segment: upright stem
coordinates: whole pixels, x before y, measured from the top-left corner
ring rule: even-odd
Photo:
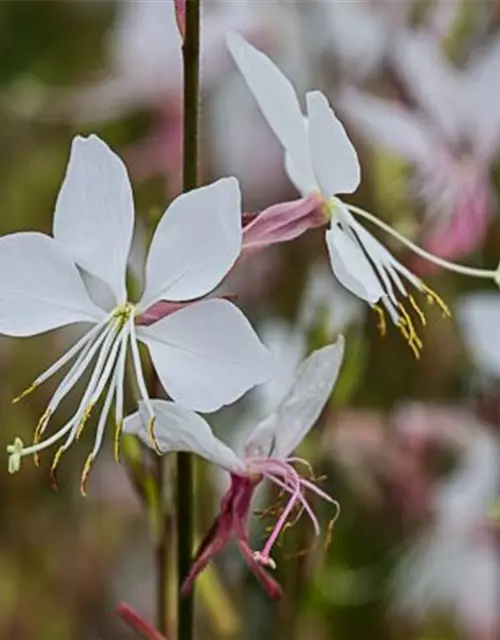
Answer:
[[[183,46],[184,78],[184,114],[183,183],[183,190],[187,191],[197,187],[198,151],[199,92],[200,0],[186,0],[186,10],[185,34]],[[177,526],[178,568],[178,594],[184,579],[189,573],[194,539],[194,463],[191,454],[179,453],[177,458]],[[194,588],[189,595],[178,600],[178,640],[193,640],[193,620]]]
[[[157,603],[156,607],[157,613],[157,628],[160,633],[166,636],[168,632],[168,571],[169,566],[168,559],[168,553],[169,549],[168,540],[168,518],[165,512],[165,497],[164,493],[165,479],[165,462],[163,456],[156,456],[155,474],[158,491],[158,515],[159,535],[157,540],[156,555],[156,564],[157,578],[156,591]]]

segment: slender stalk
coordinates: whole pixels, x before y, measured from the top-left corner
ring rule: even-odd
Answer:
[[[477,278],[490,279],[496,282],[499,277],[499,270],[489,270],[471,267],[451,262],[437,256],[423,249],[399,233],[394,229],[372,214],[354,205],[346,204],[349,211],[369,221],[391,235],[412,251],[430,262],[445,269],[459,274]]]
[[[183,190],[188,191],[197,186],[198,168],[199,82],[200,22],[200,0],[186,0],[185,31],[183,47],[184,81],[184,111]],[[177,456],[177,538],[178,560],[178,591],[179,595],[182,582],[189,572],[194,539],[194,461],[191,455],[180,452]],[[189,595],[178,600],[178,640],[192,640],[194,629],[193,619],[194,607],[194,588]]]
[[[166,637],[168,630],[168,553],[169,549],[168,542],[168,518],[165,512],[165,497],[164,493],[165,479],[165,461],[163,456],[156,456],[155,468],[156,484],[158,491],[158,515],[159,535],[157,540],[156,553],[157,581],[156,590],[157,604],[156,602],[157,620],[157,630]]]

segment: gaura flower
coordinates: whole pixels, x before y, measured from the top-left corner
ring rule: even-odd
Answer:
[[[239,185],[235,178],[226,178],[179,196],[173,201],[158,224],[147,255],[145,287],[139,302],[130,302],[126,288],[126,268],[134,224],[133,196],[125,166],[103,141],[95,136],[74,138],[67,172],[57,199],[54,216],[53,237],[36,232],[16,233],[0,238],[0,270],[4,275],[0,283],[0,333],[11,336],[29,336],[74,323],[88,323],[92,328],[30,386],[16,401],[35,389],[72,360],[72,365],[55,391],[36,429],[33,445],[26,448],[18,437],[10,447],[9,472],[18,471],[22,456],[37,453],[61,441],[52,465],[52,476],[61,456],[80,435],[97,401],[105,394],[94,445],[85,465],[82,480],[83,493],[90,467],[101,446],[107,418],[114,400],[115,408],[115,454],[122,429],[125,364],[129,351],[150,434],[154,442],[155,409],[149,399],[140,360],[138,339],[148,348],[161,383],[173,400],[195,411],[212,412],[240,397],[245,391],[267,378],[268,354],[243,314],[226,299],[196,300],[216,287],[234,263],[240,250],[242,232]],[[57,407],[88,369],[92,373],[78,408],[68,422],[53,435],[42,439]],[[136,326],[136,318],[159,300],[178,302],[192,301],[149,326]],[[89,274],[108,287],[113,301],[110,309],[92,302],[82,275]]]
[[[275,568],[276,564],[271,555],[272,548],[288,522],[293,521],[304,511],[309,515],[317,535],[321,532],[318,520],[305,495],[308,490],[335,505],[337,514],[339,507],[335,500],[315,485],[312,479],[301,475],[296,466],[310,472],[310,464],[306,461],[291,454],[313,426],[330,396],[340,368],[343,356],[344,340],[340,336],[336,343],[314,352],[299,367],[290,389],[276,409],[256,426],[247,439],[243,455],[239,455],[216,437],[204,419],[174,403],[160,400],[153,401],[157,419],[156,437],[161,453],[176,451],[192,452],[230,472],[231,484],[221,501],[220,512],[205,537],[194,559],[193,566],[182,587],[183,594],[189,592],[195,579],[215,555],[234,537],[253,572],[270,595],[276,599],[282,596],[279,584],[269,576],[264,567]],[[263,548],[259,551],[251,548],[247,525],[252,499],[256,488],[265,479],[276,485],[286,496],[288,500]],[[138,412],[125,419],[124,432],[138,435],[146,444],[151,445],[147,426],[148,413],[142,402]]]
[[[360,183],[360,168],[356,152],[343,126],[330,107],[327,99],[319,90],[306,93],[307,117],[303,115],[293,86],[269,58],[247,43],[240,35],[231,34],[227,36],[228,47],[270,126],[285,149],[285,164],[289,178],[304,197],[316,197],[313,210],[321,207],[324,225],[329,222],[326,240],[333,272],[342,285],[378,311],[381,321],[381,332],[385,331],[384,307],[394,324],[398,326],[417,358],[422,346],[411,317],[401,300],[408,301],[423,325],[426,318],[404,284],[404,278],[431,302],[436,302],[446,316],[449,312],[440,298],[402,264],[352,216],[350,210],[359,213],[359,209],[344,203],[336,194],[354,192]],[[296,203],[290,203],[290,210],[295,217]],[[264,224],[267,214],[265,210],[261,215]],[[286,208],[279,213],[286,219]],[[366,214],[374,223],[376,217]]]

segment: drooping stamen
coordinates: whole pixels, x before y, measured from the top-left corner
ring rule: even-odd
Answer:
[[[421,287],[422,291],[426,294],[428,304],[432,304],[435,303],[441,310],[444,318],[451,318],[451,312],[449,308],[439,295],[433,290],[422,282]]]
[[[92,465],[101,447],[108,415],[110,411],[112,401],[115,394],[116,389],[117,369],[115,372],[113,380],[109,386],[98,423],[93,450],[88,457],[85,463],[81,478],[80,488],[81,494],[85,497],[87,494],[87,484]]]
[[[320,527],[316,515],[303,494],[303,490],[310,490],[320,497],[336,505],[337,509],[337,518],[339,508],[337,502],[330,496],[320,489],[311,481],[301,477],[291,464],[292,462],[302,464],[308,468],[313,479],[312,469],[308,462],[300,458],[291,458],[285,460],[270,458],[252,458],[247,461],[251,470],[261,474],[289,495],[288,501],[265,544],[263,550],[254,552],[254,558],[262,565],[274,568],[276,562],[271,558],[270,553],[281,532],[288,528],[290,515],[295,507],[299,506],[299,512],[293,521],[297,521],[304,509],[311,519],[316,535],[320,534]]]
[[[93,343],[89,343],[74,363],[57,388],[50,400],[47,410],[52,415],[57,409],[60,403],[77,383],[83,375],[97,352],[101,349],[100,354],[107,351],[111,346],[113,339],[113,325],[108,325],[102,333]],[[38,425],[35,434],[38,442],[48,426],[49,420],[41,420]],[[100,363],[98,359],[96,366]]]
[[[419,306],[416,302],[412,295],[408,295],[408,299],[410,303],[410,304],[417,315],[419,319],[422,326],[425,327],[427,324],[426,318],[423,312]]]
[[[400,317],[397,325],[414,354],[416,359],[420,359],[420,352],[423,347],[423,343],[416,332],[413,322],[410,316],[402,303],[398,303],[398,310],[400,314]]]
[[[95,326],[79,340],[53,364],[41,374],[36,379],[30,386],[19,395],[12,400],[12,403],[16,403],[28,395],[59,370],[82,350],[93,341],[106,324],[111,316],[109,316],[99,324]]]
[[[133,366],[138,386],[139,392],[148,412],[150,416],[147,427],[148,431],[153,447],[158,455],[162,454],[159,444],[156,437],[154,428],[155,424],[155,414],[151,404],[145,382],[141,364],[135,329],[134,318],[131,318],[129,322],[130,326],[130,340]]]
[[[74,415],[70,422],[72,429],[66,441],[59,449],[56,453],[51,468],[50,477],[52,486],[57,487],[55,472],[62,456],[73,443],[81,431],[92,408],[95,404],[100,396],[108,380],[115,362],[122,337],[126,329],[117,332],[116,324],[102,346],[90,380],[77,411]]]
[[[115,396],[115,427],[113,448],[115,461],[119,463],[120,455],[120,443],[123,426],[124,389],[126,360],[128,340],[128,334],[123,335],[116,371]]]
[[[387,332],[387,324],[384,311],[382,307],[377,304],[373,304],[372,307],[377,314],[378,318],[377,328],[379,332],[381,337],[385,336]]]
[[[266,542],[264,547],[261,552],[255,552],[254,557],[262,564],[269,566],[274,569],[276,568],[276,563],[270,556],[271,550],[279,534],[285,525],[289,515],[299,499],[299,495],[301,490],[300,483],[297,483],[290,498],[281,515],[276,523],[274,528]]]
[[[498,283],[500,272],[500,268],[493,270],[480,269],[454,263],[441,258],[425,250],[403,236],[389,225],[363,209],[350,204],[345,203],[350,212],[363,218],[371,222],[392,236],[415,253],[432,263],[445,269],[459,274],[482,279],[489,279]]]

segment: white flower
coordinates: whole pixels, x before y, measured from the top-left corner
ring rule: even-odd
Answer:
[[[417,357],[422,345],[416,333],[413,322],[398,298],[407,298],[421,321],[425,323],[423,314],[403,283],[403,278],[433,301],[442,304],[442,312],[449,313],[443,303],[413,274],[389,253],[351,214],[348,206],[336,194],[354,192],[360,183],[360,167],[356,152],[343,126],[330,107],[327,99],[319,90],[306,93],[307,119],[303,114],[293,86],[269,58],[250,45],[238,34],[230,34],[227,38],[228,47],[267,120],[286,152],[285,163],[289,178],[303,195],[319,192],[324,202],[325,222],[330,219],[330,227],[326,232],[326,241],[334,273],[343,286],[373,307],[380,301],[388,312],[392,320],[401,330]]]
[[[341,366],[345,341],[341,335],[336,342],[313,353],[300,365],[288,392],[273,412],[253,429],[246,441],[242,455],[235,452],[214,435],[208,423],[199,416],[171,402],[159,400],[152,401],[157,416],[156,435],[160,452],[185,451],[194,453],[230,472],[232,480],[231,487],[221,501],[222,511],[211,530],[209,543],[217,539],[217,544],[205,544],[206,550],[199,554],[182,590],[188,590],[197,574],[203,569],[212,555],[224,545],[230,535],[234,534],[252,568],[271,595],[279,597],[280,590],[271,579],[262,574],[261,566],[274,568],[275,564],[270,555],[270,551],[278,535],[292,515],[294,507],[299,506],[307,512],[313,523],[316,533],[319,534],[319,523],[303,492],[309,490],[335,504],[333,499],[314,485],[310,479],[302,477],[293,465],[298,463],[307,471],[311,468],[307,461],[291,456],[293,452],[316,422],[330,396]],[[288,494],[289,499],[262,551],[249,552],[246,522],[254,489],[265,478]],[[151,445],[148,429],[148,411],[141,402],[139,411],[125,419],[124,432],[138,435],[146,444]]]
[[[92,325],[89,331],[54,364],[41,374],[22,396],[36,388],[70,361],[74,362],[53,395],[38,425],[33,446],[24,448],[14,445],[9,449],[13,457],[9,465],[11,470],[18,469],[21,456],[40,451],[65,438],[54,459],[53,470],[61,456],[79,435],[95,404],[108,387],[97,429],[95,444],[85,467],[83,486],[91,464],[101,445],[107,417],[114,400],[117,443],[122,425],[125,364],[129,348],[139,391],[153,437],[154,409],[149,400],[140,361],[138,339],[146,344],[161,382],[173,400],[193,410],[211,412],[235,400],[251,387],[267,379],[268,355],[243,314],[227,300],[217,299],[192,302],[149,326],[136,326],[135,318],[157,301],[186,302],[204,296],[218,285],[238,257],[242,236],[239,186],[235,178],[226,178],[182,195],[174,200],[157,226],[147,257],[145,287],[139,302],[130,303],[126,289],[126,267],[134,225],[133,197],[125,166],[103,141],[93,135],[88,138],[76,137],[73,141],[68,169],[56,203],[53,229],[54,237],[34,232],[11,234],[0,239],[0,270],[4,275],[0,283],[0,333],[12,336],[29,336],[67,325],[84,322]],[[77,411],[59,431],[40,443],[50,418],[64,398],[88,368],[92,368],[90,379]],[[101,308],[90,299],[82,277],[85,272],[97,278],[109,288],[114,300],[112,309]]]

